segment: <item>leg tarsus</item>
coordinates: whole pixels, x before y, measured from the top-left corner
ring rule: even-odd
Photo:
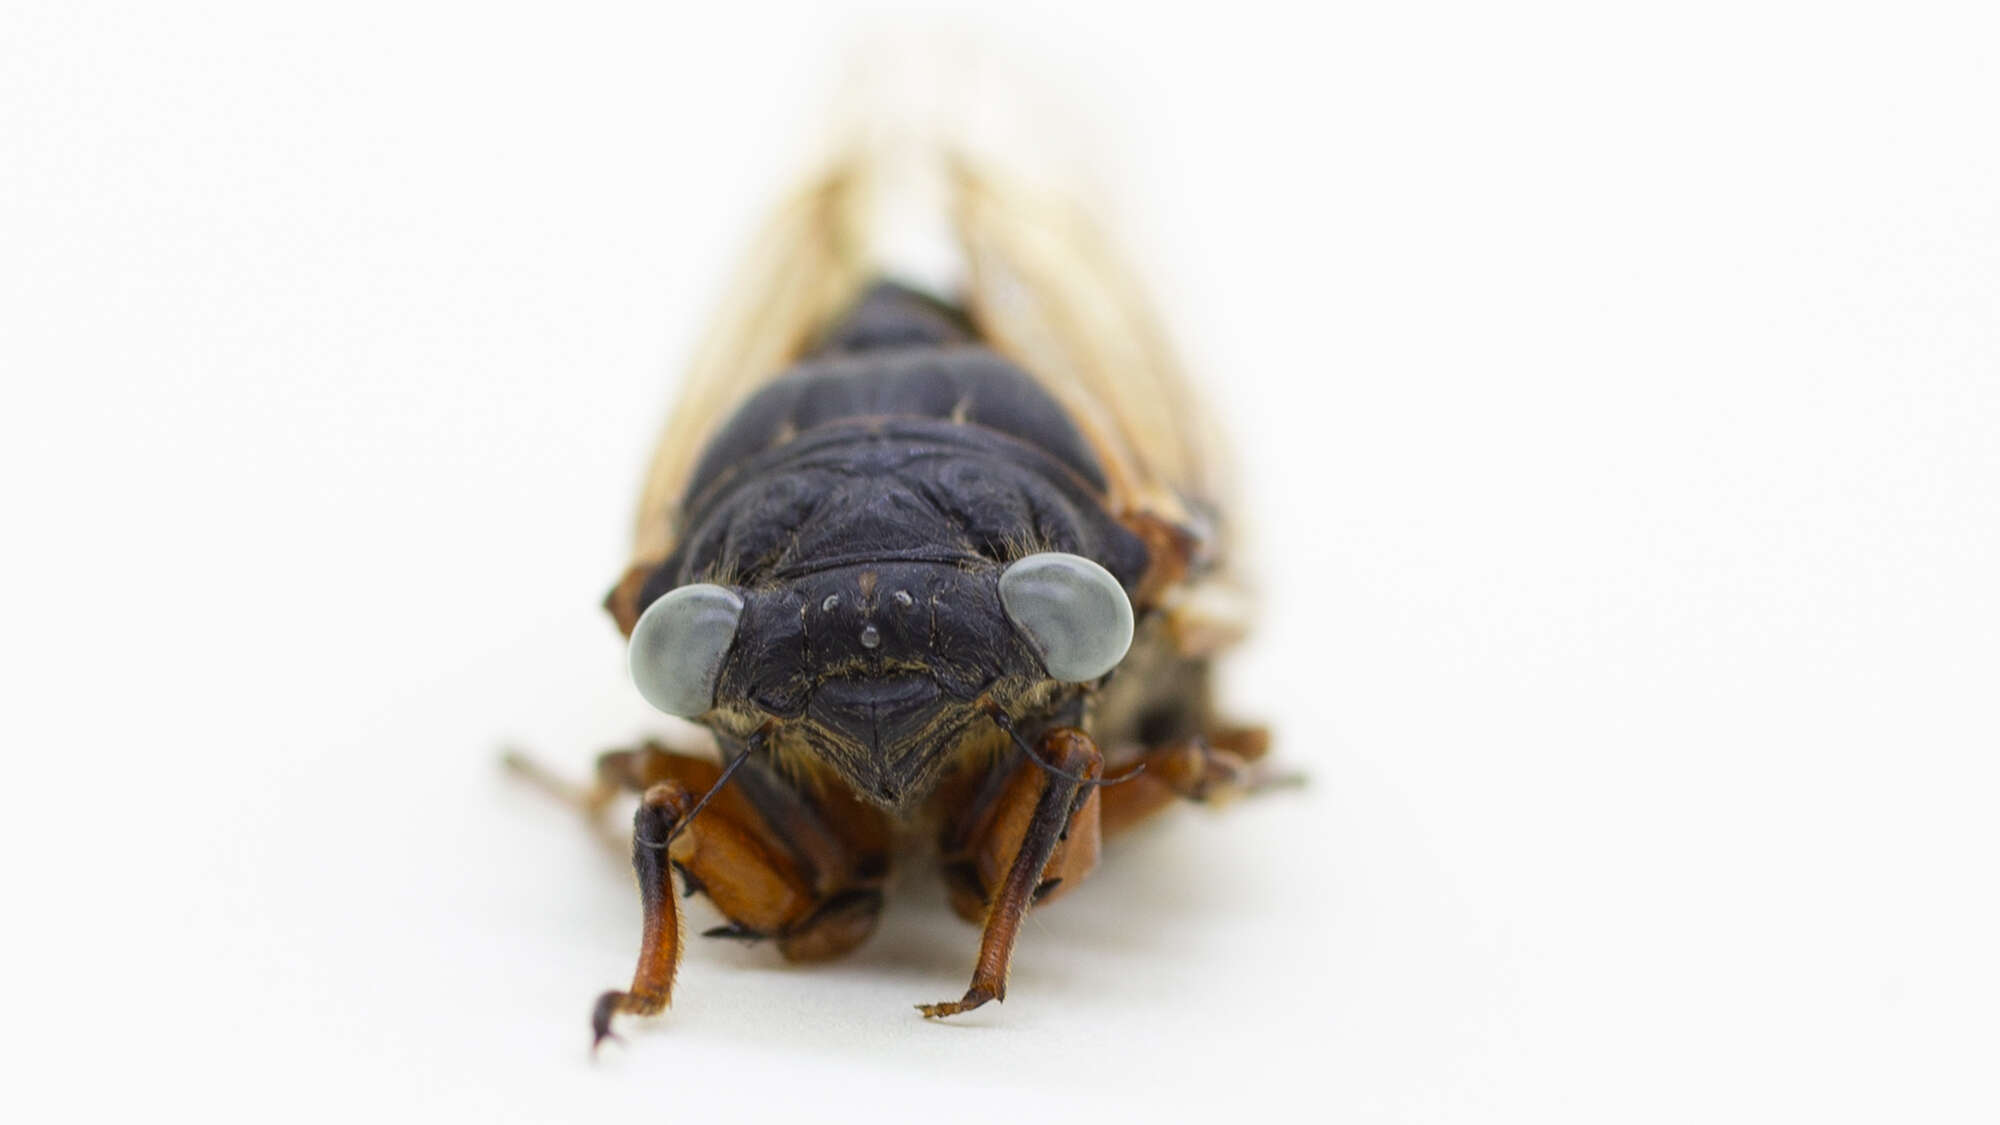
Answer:
[[[592,1050],[593,1056],[605,1040],[624,1041],[611,1030],[612,1019],[627,998],[627,994],[617,990],[611,990],[601,994],[594,1006],[592,1018],[593,1039]]]
[[[974,1010],[989,1001],[1004,1002],[1004,984],[998,993],[976,985],[967,991],[960,1000],[916,1005],[925,1019],[939,1019]]]

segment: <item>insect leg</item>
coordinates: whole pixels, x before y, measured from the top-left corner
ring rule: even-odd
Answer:
[[[808,960],[844,953],[870,934],[882,902],[878,890],[858,888],[829,896],[816,895],[806,871],[762,822],[726,805],[727,789],[697,816],[687,819],[695,804],[689,789],[671,779],[648,788],[634,821],[633,857],[644,911],[641,951],[631,988],[600,997],[593,1015],[593,1030],[599,1042],[608,1034],[611,1017],[620,1013],[655,1015],[668,1005],[681,947],[681,926],[670,873],[678,868],[690,893],[697,889],[707,894],[730,923],[710,935],[778,939],[781,951],[791,959]]]
[[[656,1014],[668,1005],[681,946],[681,925],[670,874],[678,869],[687,893],[704,892],[729,922],[703,936],[775,940],[780,952],[791,961],[822,960],[848,952],[871,935],[884,901],[879,886],[887,872],[886,827],[877,814],[811,798],[779,783],[753,763],[695,816],[693,793],[706,792],[721,772],[713,761],[643,749],[623,755],[607,755],[600,763],[600,777],[620,786],[649,783],[634,821],[633,855],[644,911],[641,954],[631,989],[601,996],[593,1016],[593,1029],[600,1042],[616,1013]]]
[[[524,754],[512,751],[503,755],[503,765],[514,774],[581,814],[596,828],[604,829],[603,819],[613,800],[622,792],[642,793],[658,782],[673,779],[694,792],[705,792],[720,774],[721,765],[709,757],[671,749],[658,742],[651,740],[635,748],[607,751],[598,757],[591,784],[578,786]]]
[[[773,936],[786,959],[810,962],[835,957],[854,949],[872,933],[883,904],[881,888],[888,874],[891,830],[885,817],[837,786],[805,790],[785,783],[766,770],[747,770],[736,788],[752,812],[745,823],[754,827],[773,863],[784,867],[802,884],[812,901],[810,913],[759,929],[725,905],[726,885],[711,895],[736,924],[726,936]],[[727,871],[706,877],[728,881]]]
[[[519,755],[508,755],[507,766],[583,814],[595,826],[621,791],[644,794],[633,826],[632,855],[644,910],[641,953],[631,989],[602,996],[592,1018],[598,1041],[608,1035],[611,1018],[619,1013],[656,1014],[667,1006],[682,945],[681,921],[673,893],[672,871],[679,870],[686,893],[705,892],[729,922],[703,936],[772,939],[789,960],[814,961],[845,954],[871,935],[883,904],[880,887],[887,874],[890,831],[882,816],[834,788],[813,796],[790,787],[752,763],[690,820],[698,795],[711,792],[724,770],[717,760],[650,742],[635,748],[608,752],[599,757],[591,786],[574,786]]]
[[[1148,752],[1139,759],[1145,766],[1144,772],[1105,796],[1104,831],[1113,834],[1140,822],[1183,799],[1211,805],[1223,803],[1244,792],[1249,769],[1238,755],[1211,747],[1201,738],[1192,738]]]
[[[1155,747],[1137,758],[1144,771],[1104,793],[1103,830],[1107,835],[1123,830],[1182,800],[1219,806],[1247,793],[1290,782],[1290,778],[1261,775],[1255,764],[1268,750],[1268,733],[1261,727],[1219,729],[1205,737],[1196,735]]]
[[[644,916],[641,951],[630,989],[601,994],[592,1012],[593,1048],[609,1036],[612,1017],[619,1013],[655,1015],[669,1005],[682,945],[681,922],[672,884],[668,840],[695,802],[688,790],[673,782],[664,781],[646,791],[634,819],[632,859],[640,888]]]
[[[963,915],[983,906],[984,925],[980,950],[970,987],[959,1001],[918,1005],[928,1019],[969,1011],[991,1000],[1004,1000],[1008,970],[1021,923],[1031,905],[1058,886],[1073,885],[1096,864],[1101,788],[1087,784],[1101,776],[1104,759],[1092,739],[1075,728],[1056,728],[1040,738],[1033,751],[1059,774],[1025,760],[1015,767],[998,796],[986,808],[974,811],[975,823],[962,833],[966,852],[954,866],[953,902]]]

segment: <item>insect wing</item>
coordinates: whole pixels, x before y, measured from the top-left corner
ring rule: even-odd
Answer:
[[[871,274],[864,248],[865,167],[856,160],[835,163],[783,203],[757,236],[730,283],[707,336],[698,347],[646,475],[635,527],[634,564],[656,564],[671,552],[682,491],[707,442],[746,398],[787,369],[816,339],[828,324],[858,297]]]
[[[1241,638],[1249,621],[1248,599],[1233,576],[1224,519],[1231,491],[1215,421],[1188,383],[1143,292],[1102,233],[1072,201],[959,159],[953,165],[957,225],[968,263],[967,305],[983,336],[1062,399],[1107,466],[1113,504],[1123,520],[1149,542],[1157,559],[1138,600],[1164,609],[1176,648],[1187,656],[1215,651]]]
[[[637,519],[633,563],[609,605],[628,632],[638,582],[674,548],[682,492],[707,442],[741,403],[800,359],[872,281],[909,282],[963,308],[982,340],[1014,361],[1062,402],[1107,469],[1110,508],[1168,562],[1150,572],[1139,601],[1172,610],[1184,651],[1212,650],[1240,635],[1243,601],[1230,577],[1220,517],[1229,492],[1211,416],[1191,390],[1141,289],[1084,212],[1064,195],[1006,177],[948,148],[886,150],[864,146],[849,150],[785,202],[754,241],[693,361],[647,474]],[[912,255],[912,229],[925,235]]]

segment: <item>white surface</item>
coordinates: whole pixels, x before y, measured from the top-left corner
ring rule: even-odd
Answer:
[[[0,23],[0,437],[8,517],[7,1099],[14,1120],[181,1107],[218,1120],[733,1120],[745,1106],[839,1119],[1240,1119],[1256,1110],[1331,1121],[1993,1120],[1997,684],[2000,680],[2000,85],[1986,5],[1673,5],[1641,18],[1596,5],[1408,5],[1295,19],[1245,3],[1191,13],[1019,3],[982,33],[1091,92],[1071,107],[1120,174],[1129,225],[1245,450],[1271,621],[1234,676],[1242,712],[1271,718],[1314,788],[1120,842],[1090,887],[1032,920],[1006,1005],[931,1027],[908,1005],[958,994],[976,943],[917,872],[862,955],[825,970],[697,942],[672,1014],[593,1066],[584,1051],[589,1000],[629,972],[638,910],[620,862],[493,767],[503,742],[581,772],[595,750],[651,729],[596,600],[615,575],[642,456],[731,248],[774,190],[849,13],[579,4],[528,12],[477,5],[10,5]]]

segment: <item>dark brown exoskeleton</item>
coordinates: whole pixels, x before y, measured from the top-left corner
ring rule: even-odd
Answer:
[[[682,945],[673,873],[729,919],[710,935],[770,939],[791,960],[834,958],[864,942],[876,924],[890,859],[913,834],[934,840],[955,911],[985,928],[970,986],[959,1000],[920,1006],[926,1017],[948,1016],[1003,997],[1012,949],[1027,909],[1075,887],[1097,862],[1100,838],[1179,800],[1214,801],[1242,790],[1266,744],[1262,729],[1227,726],[1211,710],[1209,661],[1240,632],[1218,530],[1213,460],[1199,439],[1204,423],[1135,293],[1075,213],[946,156],[919,162],[938,200],[955,276],[917,288],[903,283],[863,216],[879,215],[891,186],[883,160],[861,155],[841,162],[782,211],[755,252],[723,328],[702,353],[648,478],[633,563],[606,602],[630,646],[634,683],[653,706],[712,731],[720,756],[655,743],[603,756],[588,806],[599,811],[619,791],[640,793],[632,846],[644,907],[643,947],[630,989],[604,994],[593,1017],[600,1041],[617,1013],[655,1014],[668,1003]]]

